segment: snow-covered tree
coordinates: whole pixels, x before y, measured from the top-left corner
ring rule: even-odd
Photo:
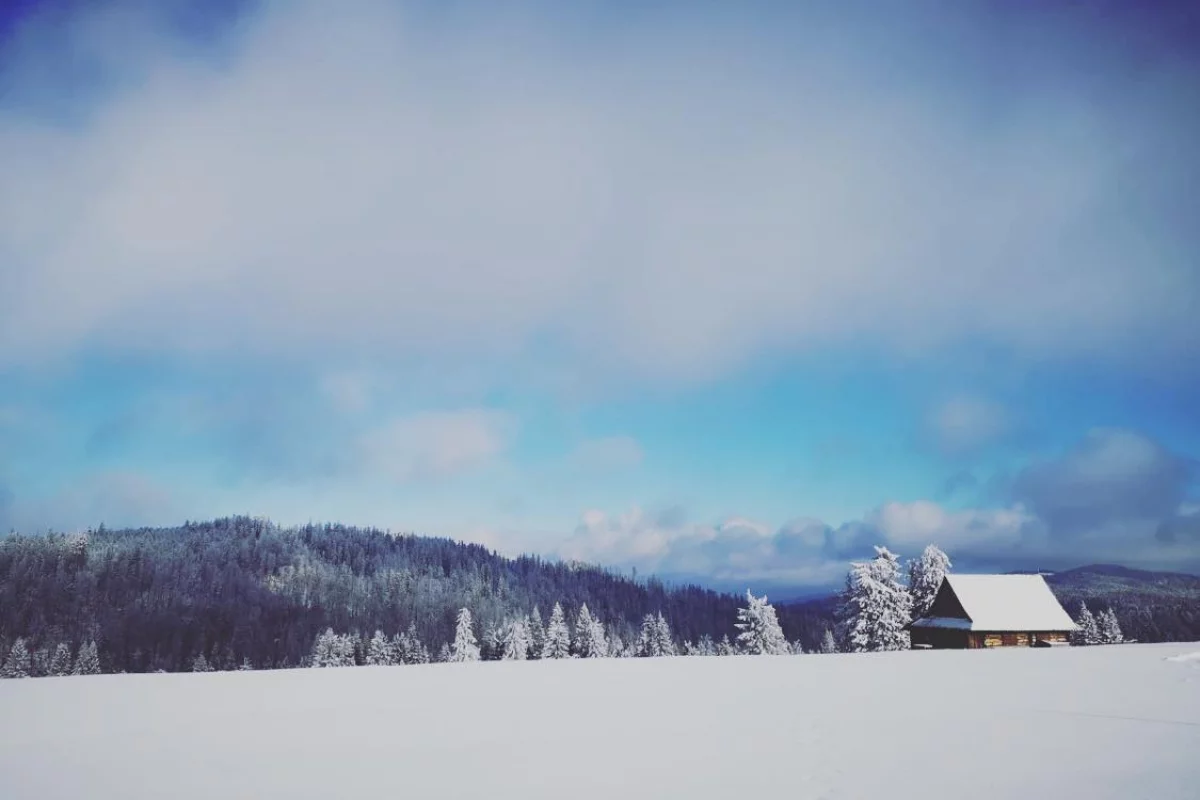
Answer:
[[[353,641],[351,637],[337,634],[330,627],[325,632],[319,635],[315,641],[310,661],[311,666],[317,668],[330,668],[351,666],[355,665]]]
[[[1072,644],[1082,646],[1099,644],[1101,640],[1099,626],[1095,618],[1084,602],[1081,602],[1079,613],[1075,621],[1078,627],[1072,634]]]
[[[716,654],[719,656],[728,656],[735,655],[737,651],[729,639],[728,635],[725,635],[716,647]]]
[[[660,657],[676,655],[676,649],[669,625],[660,611],[656,616],[648,614],[644,617],[641,634],[637,648],[637,655],[643,657]]]
[[[253,671],[254,669],[253,665],[248,657],[244,657],[240,666],[239,667],[239,671]]]
[[[695,648],[697,655],[710,657],[716,655],[716,646],[712,638],[709,634],[703,634],[698,641]]]
[[[677,651],[672,632],[666,619],[660,611],[656,616],[655,625],[657,641],[657,648],[661,656],[675,656]]]
[[[455,662],[470,662],[480,660],[480,649],[474,633],[471,612],[466,608],[461,608],[458,614],[455,638],[451,653],[451,660]]]
[[[504,636],[502,656],[503,660],[527,660],[530,648],[529,633],[526,620],[521,618],[512,621],[507,625]]]
[[[529,659],[540,659],[545,645],[545,629],[539,608],[535,606],[532,613],[527,620],[527,629],[529,641]]]
[[[191,670],[194,672],[211,672],[213,670],[203,653],[199,653],[193,660]]]
[[[98,649],[95,641],[90,641],[81,645],[76,656],[76,660],[72,672],[76,675],[92,675],[101,673],[101,667],[98,655]]]
[[[480,655],[480,660],[489,661],[501,660],[504,653],[504,641],[506,630],[504,625],[493,623],[489,623],[484,626],[483,634],[479,643]]]
[[[49,674],[53,676],[65,676],[71,674],[72,658],[70,646],[65,641],[57,645],[50,663],[49,670]]]
[[[876,556],[871,562],[854,563],[847,577],[847,583],[839,616],[847,649],[852,652],[864,652],[908,649],[910,645],[909,632],[903,627],[911,621],[911,597],[900,581],[900,567],[897,557],[886,548],[876,546]]]
[[[570,658],[570,634],[561,605],[557,602],[553,609],[545,634],[545,640],[541,658],[554,659]]]
[[[381,630],[376,630],[368,644],[365,660],[366,665],[384,666],[393,664],[393,650],[390,643]]]
[[[453,660],[453,652],[449,643],[443,642],[436,658],[437,663],[446,663]]]
[[[912,600],[911,616],[914,620],[924,616],[932,605],[943,579],[952,566],[949,557],[935,545],[929,544],[917,559],[910,560],[908,564],[908,587]]]
[[[2,669],[0,675],[5,678],[26,678],[31,676],[33,668],[31,655],[23,638],[17,638],[14,642]]]
[[[1113,610],[1110,608],[1096,616],[1096,622],[1098,630],[1098,636],[1100,643],[1107,644],[1113,644],[1122,643],[1124,639],[1119,623]]]
[[[838,652],[837,644],[832,631],[826,627],[820,648],[820,652],[824,654],[830,654]]]
[[[396,663],[411,664],[420,664],[429,663],[431,659],[428,651],[418,636],[414,623],[411,623],[406,632],[399,634],[393,638],[392,646],[396,653]]]
[[[596,618],[591,615],[586,605],[583,604],[578,615],[575,630],[575,654],[583,658],[603,658],[609,656],[609,646],[603,624]]]
[[[782,655],[790,653],[791,649],[780,627],[775,610],[768,602],[766,595],[758,599],[747,589],[747,606],[738,610],[737,614],[738,620],[735,625],[740,632],[737,637],[738,646],[743,653],[755,655]]]

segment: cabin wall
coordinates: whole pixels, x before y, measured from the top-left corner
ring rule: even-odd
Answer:
[[[963,630],[928,628],[911,628],[910,633],[912,645],[927,645],[935,649],[963,649],[967,647],[968,632]]]
[[[913,645],[928,645],[934,649],[982,649],[998,647],[1032,647],[1039,641],[1065,643],[1069,642],[1069,634],[1065,632],[1001,632],[967,631],[948,629],[912,628],[911,639]]]

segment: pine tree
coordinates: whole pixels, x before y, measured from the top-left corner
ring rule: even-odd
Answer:
[[[1072,633],[1072,644],[1083,646],[1099,644],[1101,640],[1098,623],[1084,602],[1081,601],[1079,614],[1076,620],[1077,630]]]
[[[518,619],[513,621],[507,626],[503,642],[502,660],[524,660],[528,658],[530,648],[529,633],[524,619]]]
[[[767,597],[757,598],[747,589],[747,607],[738,610],[735,626],[741,631],[737,637],[738,644],[742,652],[753,655],[783,655],[792,652],[777,620],[775,609],[767,601]]]
[[[852,652],[865,652],[908,649],[911,645],[909,635],[905,627],[911,620],[911,597],[899,579],[900,567],[896,556],[885,548],[877,546],[875,560],[853,564],[847,578],[847,584],[839,614],[847,649]]]
[[[437,656],[436,661],[439,663],[447,663],[453,661],[453,653],[450,644],[443,642]]]
[[[480,649],[474,634],[471,614],[467,608],[461,608],[458,614],[455,638],[451,653],[451,660],[455,662],[470,662],[480,660]]]
[[[710,657],[716,655],[716,646],[712,638],[709,634],[703,634],[697,642],[696,651],[696,655]]]
[[[244,657],[238,671],[253,671],[254,668],[250,661],[248,657]]]
[[[415,623],[411,623],[406,632],[399,635],[394,641],[394,647],[398,652],[397,663],[410,664],[422,664],[429,663],[431,659],[428,651],[420,640],[415,627]]]
[[[561,605],[557,602],[553,609],[546,631],[542,654],[542,658],[549,659],[570,658],[570,634]]]
[[[838,649],[836,641],[832,632],[829,628],[826,628],[822,641],[820,649],[820,652],[824,654],[830,654],[837,653]]]
[[[575,654],[583,658],[602,658],[609,656],[609,647],[603,624],[596,618],[591,615],[586,605],[583,604],[578,615],[575,632]]]
[[[1098,630],[1098,638],[1101,644],[1115,644],[1122,643],[1124,639],[1119,623],[1113,610],[1110,608],[1098,615],[1096,622]]]
[[[203,653],[199,653],[192,662],[192,671],[197,673],[204,672],[211,672],[213,670]]]
[[[379,666],[386,666],[393,664],[392,649],[388,640],[381,630],[376,630],[368,644],[365,659],[366,665]]]
[[[49,674],[53,676],[65,676],[71,673],[72,658],[70,646],[65,641],[56,646],[49,668]]]
[[[317,668],[329,668],[355,666],[354,649],[354,641],[352,635],[338,635],[329,627],[325,632],[319,635],[315,641],[310,661],[311,666]]]
[[[76,661],[73,670],[73,675],[92,675],[101,674],[101,667],[98,655],[98,649],[94,640],[81,645],[76,656]]]
[[[655,635],[657,642],[656,647],[660,656],[675,656],[677,652],[673,636],[667,621],[660,611],[657,615],[655,621]]]
[[[930,544],[924,550],[918,559],[908,561],[908,587],[912,600],[911,617],[917,619],[925,615],[932,605],[943,579],[952,566],[949,557],[935,545]]]
[[[736,654],[736,650],[730,641],[728,635],[725,635],[717,646],[716,649],[716,655],[721,656],[730,656]]]
[[[505,627],[490,622],[486,627],[480,646],[480,659],[486,661],[494,661],[502,659],[504,652],[504,640],[506,632]]]
[[[539,608],[535,606],[533,611],[527,620],[527,627],[529,638],[529,659],[540,659],[545,645],[545,629],[540,612]]]
[[[31,677],[33,668],[31,655],[23,638],[17,638],[14,643],[0,673],[3,678],[17,679]]]

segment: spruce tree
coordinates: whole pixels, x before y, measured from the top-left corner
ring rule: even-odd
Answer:
[[[1098,630],[1098,638],[1101,644],[1113,644],[1122,643],[1124,639],[1119,623],[1113,610],[1110,608],[1098,615],[1096,622]]]
[[[575,632],[575,655],[584,658],[600,658],[607,657],[609,653],[609,648],[603,625],[599,620],[591,615],[586,605],[583,604],[578,615]]]
[[[70,646],[65,642],[57,644],[51,661],[49,671],[51,676],[65,676],[71,674],[72,658]]]
[[[908,561],[908,588],[912,601],[911,617],[917,619],[925,615],[933,603],[944,577],[952,566],[949,557],[935,545],[929,544],[917,559]]]
[[[386,666],[392,664],[392,649],[388,640],[381,630],[376,630],[368,644],[365,659],[365,664],[373,666]]]
[[[717,646],[716,653],[719,656],[730,656],[736,654],[736,650],[730,641],[728,635],[725,635]]]
[[[784,655],[792,651],[786,640],[779,624],[775,610],[767,601],[766,595],[758,599],[747,589],[747,607],[739,609],[737,614],[738,620],[735,625],[740,632],[737,637],[739,648],[744,653],[754,655]]]
[[[455,637],[450,660],[454,662],[471,662],[480,660],[480,649],[473,630],[472,617],[470,611],[464,607],[458,613]]]
[[[1078,616],[1076,620],[1077,628],[1072,634],[1072,644],[1079,646],[1095,645],[1100,643],[1100,632],[1096,619],[1087,607],[1085,602],[1081,602]]]
[[[822,641],[820,649],[820,653],[827,654],[837,653],[838,649],[836,641],[832,632],[829,628],[826,628]]]
[[[503,643],[502,660],[526,660],[529,654],[530,644],[528,631],[525,619],[512,620],[506,629]]]
[[[546,659],[561,659],[570,657],[570,632],[566,623],[565,616],[560,603],[555,603],[546,631],[542,657]]]
[[[910,645],[909,635],[905,627],[911,620],[912,597],[900,582],[900,569],[897,557],[884,547],[877,547],[875,560],[853,564],[848,576],[842,605],[839,611],[840,623],[844,631],[843,638],[850,652],[865,652],[909,649]]]
[[[545,629],[540,612],[539,608],[535,606],[532,613],[527,620],[527,628],[529,639],[529,659],[540,659],[545,645]]]
[[[192,662],[192,671],[197,673],[204,672],[209,672],[213,671],[208,661],[203,653],[199,653]]]
[[[76,656],[76,661],[73,670],[73,674],[78,675],[92,675],[101,674],[101,667],[99,658],[97,645],[93,640],[81,645]]]
[[[656,647],[660,656],[675,656],[677,652],[674,638],[668,623],[661,611],[657,615],[655,621],[655,627]]]
[[[0,673],[1,677],[13,679],[30,677],[33,669],[32,659],[24,638],[17,638],[14,643]]]

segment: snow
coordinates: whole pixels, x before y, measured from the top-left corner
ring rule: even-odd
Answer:
[[[971,621],[970,630],[998,632],[1007,631],[1072,631],[1077,627],[1059,602],[1041,575],[972,575],[946,574],[946,579]],[[943,621],[950,618],[939,617],[919,619],[912,624],[917,627],[962,627],[961,622],[955,626]]]
[[[1191,652],[1168,657],[1164,660],[1172,662],[1183,662],[1200,661],[1200,651],[1194,651],[1196,652]]]
[[[0,681],[0,798],[78,797],[93,800],[379,797],[462,798],[779,798],[1008,798],[1012,797],[1195,798],[1200,794],[1200,688],[1194,671],[1163,660],[1194,655],[1195,646],[1170,645],[709,658],[589,659],[191,674],[111,675]]]

